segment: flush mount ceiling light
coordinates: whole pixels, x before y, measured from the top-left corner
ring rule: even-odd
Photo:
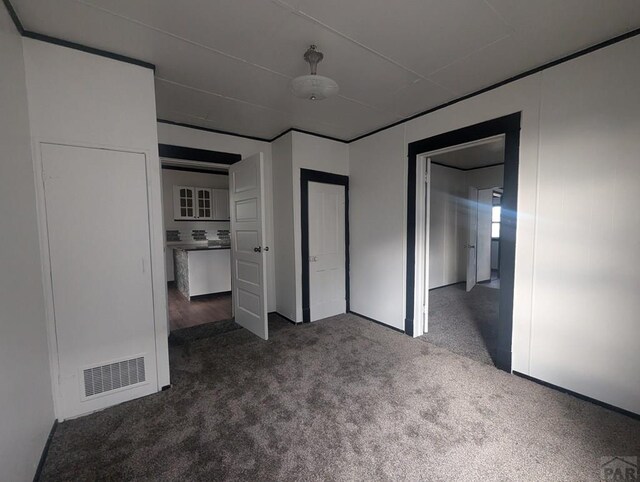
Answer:
[[[338,93],[339,88],[337,83],[330,78],[317,75],[317,65],[324,57],[322,53],[316,50],[316,45],[311,45],[304,55],[304,59],[310,64],[310,75],[304,75],[293,79],[291,83],[291,90],[296,97],[312,100],[322,100]]]

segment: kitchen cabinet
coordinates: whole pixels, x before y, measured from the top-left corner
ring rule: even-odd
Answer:
[[[229,189],[213,189],[214,207],[214,220],[230,220],[229,199]]]
[[[194,219],[196,214],[195,207],[195,188],[183,186],[174,186],[173,191],[174,219],[179,220]]]
[[[229,193],[228,189],[215,189],[185,186],[173,186],[173,196],[174,220],[205,220],[226,221],[230,219],[229,204]]]

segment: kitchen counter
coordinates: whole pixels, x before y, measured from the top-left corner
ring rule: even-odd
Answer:
[[[173,251],[175,282],[178,289],[187,299],[197,296],[208,294],[226,292],[231,291],[231,270],[230,247],[226,246],[186,245],[176,245],[171,247]]]

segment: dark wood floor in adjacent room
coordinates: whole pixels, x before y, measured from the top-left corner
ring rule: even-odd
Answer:
[[[232,298],[230,293],[225,293],[209,295],[196,298],[190,301],[185,298],[178,290],[172,282],[168,288],[168,296],[170,327],[171,331],[182,328],[185,328],[211,322],[232,319]]]

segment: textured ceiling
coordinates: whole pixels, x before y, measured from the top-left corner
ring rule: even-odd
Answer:
[[[189,0],[11,0],[25,29],[156,64],[157,109],[159,118],[268,139],[291,127],[348,140],[457,98],[536,67],[624,33],[640,26],[640,0]],[[313,43],[326,55],[317,73],[334,78],[340,86],[340,96],[319,102],[296,99],[289,93],[289,81],[309,71],[301,55]]]

